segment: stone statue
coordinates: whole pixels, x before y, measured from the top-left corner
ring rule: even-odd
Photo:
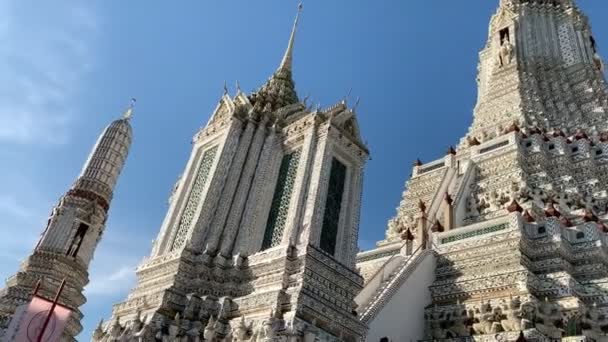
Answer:
[[[596,302],[590,307],[585,307],[584,312],[581,318],[581,321],[583,329],[583,334],[590,338],[596,339],[602,334],[601,325],[601,321],[605,319],[598,309]]]
[[[76,235],[74,237],[71,245],[68,252],[68,255],[76,257],[75,256],[79,249],[83,239],[83,235],[76,233]]]
[[[489,302],[485,303],[482,301],[480,310],[479,311],[479,322],[473,324],[473,329],[475,333],[480,335],[500,332],[501,328],[502,328],[499,322],[495,321],[500,319],[496,317],[499,315],[500,308],[497,307],[498,311],[494,310]]]
[[[318,334],[318,329],[316,326],[316,320],[313,320],[312,324],[307,326],[305,331],[304,334],[303,342],[315,342]]]
[[[263,333],[262,335],[264,338],[263,342],[264,341],[273,341],[273,340],[276,336],[276,331],[274,325],[274,320],[272,319],[267,319],[262,323],[262,327],[261,328]]]
[[[467,312],[465,308],[461,307],[460,303],[458,303],[456,308],[453,311],[452,319],[454,324],[450,330],[458,337],[466,337],[470,335],[469,329],[466,324],[469,319]]]
[[[598,53],[596,51],[593,56],[593,60],[595,64],[598,69],[599,70],[603,72],[604,70],[604,64],[602,59]]]
[[[593,210],[596,209],[595,206],[596,201],[592,193],[586,193],[582,199],[581,201],[585,209],[589,210]]]
[[[118,317],[115,317],[115,318],[112,324],[109,329],[108,333],[109,337],[109,341],[117,341],[121,334],[122,330]]]
[[[174,319],[169,326],[168,332],[169,334],[163,338],[163,341],[172,342],[178,342],[180,341],[179,337],[181,330],[182,319],[179,313],[177,313]]]
[[[546,335],[551,338],[561,338],[563,330],[561,329],[562,321],[561,312],[559,306],[550,302],[545,297],[545,301],[540,304],[538,314],[539,322],[536,323],[536,328],[542,333]]]
[[[446,331],[442,328],[442,324],[444,321],[444,317],[443,312],[440,311],[436,305],[430,313],[428,319],[429,325],[428,330],[429,336],[433,339],[444,339],[446,336]]]
[[[205,341],[214,341],[217,335],[216,328],[216,321],[213,316],[211,316],[206,326],[205,327],[203,336]]]
[[[251,341],[260,342],[272,342],[277,336],[277,325],[278,321],[277,317],[278,313],[276,308],[272,306],[269,316],[261,322],[260,326],[257,329]]]
[[[93,334],[93,341],[101,341],[104,336],[103,325],[103,319],[101,319]],[[1,321],[0,323],[2,323]]]
[[[534,327],[534,323],[536,319],[537,313],[537,308],[536,304],[530,301],[526,301],[528,302],[523,303],[521,307],[522,325],[522,329],[525,330],[530,329]]]
[[[163,336],[163,342],[175,342],[179,341],[178,338],[179,330],[179,326],[176,326],[173,322],[169,327],[168,331],[168,335]]]
[[[245,317],[241,315],[241,320],[237,326],[233,328],[232,332],[233,336],[233,340],[236,342],[246,341],[247,338],[249,334],[250,328],[250,326],[247,326],[245,321]]]
[[[187,338],[188,336],[188,341],[197,342],[201,342],[200,338],[201,332],[203,328],[202,324],[200,321],[197,321],[193,322],[190,328],[186,333]]]
[[[510,302],[508,308],[506,311],[506,318],[501,321],[501,325],[503,330],[509,332],[513,331],[517,332],[522,330],[524,326],[523,319],[522,306],[521,301],[519,297],[510,298]]]
[[[229,330],[227,335],[223,338],[222,337],[221,342],[233,342],[236,340],[233,337],[232,331],[230,330]],[[186,340],[185,342],[187,342]]]
[[[125,328],[120,336],[117,340],[117,341],[124,342],[128,342],[129,340],[129,338],[132,334],[132,327],[125,327]]]
[[[162,341],[163,339],[164,332],[163,331],[164,327],[163,326],[163,321],[162,319],[160,320],[155,321],[154,328],[156,331],[155,337],[156,341]]]
[[[495,306],[492,311],[493,315],[491,317],[492,325],[491,332],[495,334],[496,333],[503,331],[502,327],[500,323],[502,319],[503,315],[502,310],[499,306]]]
[[[538,207],[540,208],[544,208],[545,207],[545,203],[548,198],[547,194],[545,193],[543,189],[541,189],[535,188],[532,192],[531,196],[532,196],[533,203]]]
[[[510,64],[512,60],[513,52],[513,45],[512,45],[508,36],[505,36],[501,44],[499,51],[499,62],[501,66],[506,66]]]
[[[557,197],[557,201],[560,208],[565,211],[569,212],[575,209],[574,206],[575,202],[567,192],[559,192]]]
[[[468,215],[466,216],[469,218],[473,218],[479,216],[478,203],[476,196],[472,193],[471,194],[468,198],[467,203],[467,211]]]
[[[187,296],[188,300],[188,302],[185,309],[184,310],[184,318],[194,320],[198,318],[199,312],[201,306],[201,302],[202,302],[201,298],[195,295],[195,294],[191,294]]]
[[[154,339],[154,333],[152,327],[148,324],[143,324],[142,328],[138,331],[136,333],[135,331],[133,336],[134,338],[133,340],[137,342],[142,342],[153,341]]]

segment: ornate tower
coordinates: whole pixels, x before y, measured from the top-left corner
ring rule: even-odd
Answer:
[[[30,301],[33,289],[39,279],[44,279],[40,293],[50,297],[54,294],[62,280],[66,279],[66,286],[60,299],[60,303],[73,310],[70,320],[64,334],[64,341],[75,341],[74,337],[79,334],[82,329],[80,322],[82,315],[78,308],[84,304],[86,300],[82,292],[88,281],[88,268],[104,230],[115,186],[128,154],[132,137],[132,130],[129,121],[133,110],[131,106],[120,119],[113,122],[103,131],[75,183],[61,198],[49,217],[47,225],[31,255],[23,262],[19,271],[7,280],[7,286],[0,293],[0,338],[7,327],[17,307]]]
[[[587,18],[571,0],[501,0],[497,13],[491,18],[488,40],[480,55],[478,78],[479,94],[472,125],[455,150],[451,148],[443,158],[427,163],[416,162],[395,218],[390,221],[385,240],[378,243],[378,249],[360,254],[358,261],[367,285],[358,301],[363,322],[374,325],[382,320],[400,287],[407,283],[409,275],[423,274],[417,255],[426,255],[430,249],[436,256],[435,280],[426,287],[430,292],[425,315],[412,316],[426,329],[427,337],[437,339],[468,335],[471,330],[478,339],[493,339],[496,333],[504,334],[503,340],[516,339],[520,330],[526,330],[527,338],[538,339],[582,335],[596,339],[608,325],[605,318],[608,311],[608,274],[605,270],[607,248],[608,158],[608,94],[598,47]],[[376,281],[377,274],[392,274],[383,284]],[[420,335],[407,338],[424,338]]]
[[[292,76],[292,58],[298,15],[283,60],[267,83],[249,96],[240,91],[233,97],[225,93],[206,126],[195,135],[190,159],[171,196],[168,211],[150,255],[137,269],[138,282],[125,301],[114,306],[112,318],[108,324],[101,324],[93,336],[93,341],[113,341],[120,336],[148,338],[162,336],[171,340],[179,337],[211,341],[275,341],[282,335],[289,341],[313,341],[316,336],[324,341],[360,341],[366,328],[354,314],[354,296],[362,286],[362,278],[354,271],[363,171],[368,152],[360,137],[355,112],[342,102],[324,110],[310,110],[298,98]]]

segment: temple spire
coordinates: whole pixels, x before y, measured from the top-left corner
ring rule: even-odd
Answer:
[[[279,67],[265,84],[255,92],[249,96],[249,99],[254,106],[254,111],[261,113],[270,113],[286,106],[300,102],[295,89],[295,83],[292,78],[293,49],[295,41],[295,36],[303,5],[299,4],[298,8],[298,12],[295,19],[289,42],[281,63]]]
[[[295,41],[295,37],[299,20],[303,7],[302,3],[299,3],[298,8],[297,14],[295,19],[290,37],[289,42],[281,63],[278,70],[287,70],[291,71],[292,67],[293,49]]]

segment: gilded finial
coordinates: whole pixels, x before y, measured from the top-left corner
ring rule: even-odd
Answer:
[[[136,102],[136,99],[135,98],[131,98],[130,101],[130,103],[127,109],[124,113],[123,115],[123,119],[129,119],[131,118],[133,114],[133,110]]]

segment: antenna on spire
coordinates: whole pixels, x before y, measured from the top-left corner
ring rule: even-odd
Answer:
[[[350,97],[352,93],[353,88],[351,87],[350,87],[344,99],[344,100],[348,101],[346,100],[350,99]]]
[[[132,117],[135,104],[137,100],[135,98],[131,98],[130,101],[129,105],[127,109],[124,113],[123,115],[123,119],[129,119]]]
[[[354,105],[353,110],[356,110],[358,107],[360,103],[361,98],[359,97],[358,96]]]
[[[297,27],[299,20],[303,7],[301,1],[298,5],[298,9],[289,41],[288,46],[280,66],[279,65],[279,70],[287,70],[291,71],[292,65],[293,53],[293,49],[295,40],[295,36],[297,29]]]

